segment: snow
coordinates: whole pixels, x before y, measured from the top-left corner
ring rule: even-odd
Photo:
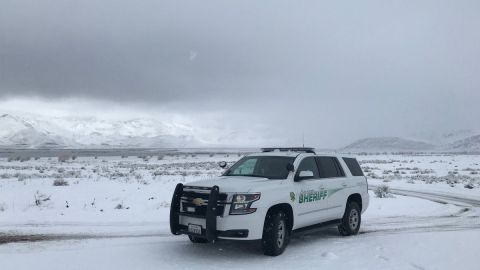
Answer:
[[[448,204],[440,204],[422,199],[396,195],[392,198],[376,198],[372,191],[370,194],[371,199],[368,211],[365,212],[363,216],[365,220],[388,217],[388,218],[401,216],[410,217],[426,217],[447,215],[451,215],[460,210],[458,207]]]
[[[259,135],[266,132],[260,128],[239,131],[234,127],[223,121],[221,125],[209,125],[208,128],[200,123],[174,117],[163,116],[163,119],[151,117],[117,119],[113,118],[101,118],[94,116],[87,117],[59,116],[47,116],[28,113],[0,114],[0,147],[7,148],[47,149],[56,148],[129,148],[136,147],[140,148],[197,147],[205,147],[247,145],[264,145],[268,143],[277,143],[270,134]]]
[[[207,245],[193,245],[184,237],[149,237],[43,242],[0,245],[0,269],[49,269],[53,270],[76,269],[237,269],[263,269],[267,267],[273,269],[455,269],[477,269],[478,241],[480,241],[480,233],[468,231],[412,233],[364,234],[353,237],[341,238],[333,229],[294,237],[285,253],[278,257],[272,258],[263,256],[255,243],[219,242]]]
[[[276,269],[308,268],[313,269],[437,269],[478,269],[476,257],[480,238],[480,209],[466,205],[443,204],[419,198],[397,195],[392,198],[377,198],[372,194],[369,208],[364,214],[360,234],[353,237],[340,237],[335,228],[328,228],[295,235],[285,253],[278,257],[273,258],[262,255],[258,242],[243,242],[221,241],[214,244],[194,245],[184,236],[172,236],[169,230],[169,202],[176,183],[210,179],[222,172],[216,163],[221,160],[232,162],[241,158],[237,155],[215,154],[169,154],[161,159],[140,157],[81,157],[61,163],[56,158],[9,162],[0,158],[0,234],[22,235],[31,240],[39,239],[49,240],[0,244],[0,270],[47,269],[199,269],[259,269],[267,266]],[[363,167],[378,178],[369,180],[370,185],[386,184],[393,188],[451,194],[480,199],[480,191],[476,174],[470,174],[480,169],[480,156],[443,155],[423,156],[377,155],[359,157]],[[449,183],[449,172],[456,171],[457,175],[466,176],[477,185],[472,189],[466,189],[463,182]],[[51,197],[40,206],[35,205],[34,197],[37,192]],[[68,182],[69,186],[52,186],[54,179],[62,176]],[[429,184],[425,183],[427,177],[440,179]],[[115,209],[119,203],[123,209]]]
[[[408,190],[429,191],[433,191],[443,193],[461,194],[469,198],[480,199],[480,194],[479,190],[480,184],[480,156],[476,155],[418,155],[414,156],[398,155],[372,155],[370,156],[359,156],[358,158],[366,175],[369,179],[369,183],[374,185],[385,184],[391,187],[403,188]],[[465,184],[472,184],[474,188],[470,189],[465,188]]]

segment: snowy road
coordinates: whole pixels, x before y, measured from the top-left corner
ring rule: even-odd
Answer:
[[[462,198],[458,196],[401,190],[393,190],[398,194],[419,197],[444,204],[435,203],[416,198],[399,196],[395,199],[373,200],[371,207],[366,213],[361,234],[354,237],[340,237],[334,227],[295,235],[288,249],[282,256],[274,258],[262,256],[258,242],[240,242],[220,241],[214,244],[204,245],[193,245],[184,237],[169,236],[167,224],[158,224],[158,229],[154,234],[150,227],[142,232],[135,229],[135,233],[87,234],[61,234],[27,235],[35,242],[23,242],[15,243],[22,235],[10,235],[10,243],[0,245],[0,270],[43,269],[184,269],[218,269],[222,268],[235,269],[259,269],[267,267],[278,269],[306,268],[341,269],[448,269],[458,268],[460,264],[462,269],[478,269],[476,257],[480,240],[479,201]]]
[[[480,207],[480,199],[469,198],[464,196],[465,195],[443,193],[439,192],[429,191],[425,191],[411,190],[399,188],[390,188],[391,193],[407,196],[416,197],[429,200],[436,202],[443,203],[449,203],[461,206]]]
[[[459,206],[458,212],[439,215],[431,215],[418,217],[400,216],[392,216],[376,219],[364,225],[361,233],[379,233],[383,232],[387,233],[398,232],[421,232],[444,231],[450,231],[471,230],[480,229],[480,200],[466,197],[460,194],[451,194],[432,191],[428,192],[426,191],[410,190],[399,188],[390,188],[390,192],[398,195],[419,198],[438,203]],[[371,184],[370,189],[376,188]]]

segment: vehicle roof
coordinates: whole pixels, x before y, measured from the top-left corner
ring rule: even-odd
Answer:
[[[295,157],[299,155],[300,154],[305,154],[305,153],[286,151],[274,151],[270,152],[261,152],[249,154],[248,156],[271,156],[288,157]]]

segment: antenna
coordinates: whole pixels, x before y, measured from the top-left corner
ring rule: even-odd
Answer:
[[[305,147],[304,140],[304,134],[302,131],[302,147]]]

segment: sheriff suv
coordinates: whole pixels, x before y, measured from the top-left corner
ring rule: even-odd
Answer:
[[[218,239],[243,240],[260,240],[265,255],[278,256],[286,249],[292,232],[328,225],[336,225],[340,234],[345,236],[358,234],[361,223],[361,214],[367,209],[369,201],[367,180],[355,158],[341,155],[316,154],[313,148],[264,148],[261,153],[251,154],[242,158],[225,171],[222,176],[215,179],[188,183],[188,185],[178,184],[175,189],[172,200],[170,212],[170,222],[171,232],[176,235],[186,234],[193,243],[213,242]],[[226,162],[219,162],[220,167],[226,167]]]

